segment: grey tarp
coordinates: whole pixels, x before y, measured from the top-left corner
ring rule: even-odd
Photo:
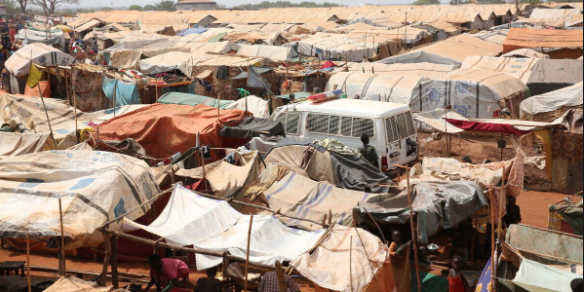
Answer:
[[[418,51],[392,57],[378,61],[379,63],[390,64],[397,64],[420,63],[427,63],[447,65],[454,65],[458,67],[461,67],[461,62],[453,59],[430,53],[422,51]]]
[[[520,251],[523,255],[527,257],[528,253],[532,255],[537,254],[545,257],[538,256],[530,259],[541,262],[546,260],[545,256],[549,256],[548,260],[553,258],[566,260],[582,264],[584,262],[583,243],[582,237],[569,234],[556,232],[529,226],[519,225],[512,225],[507,232],[506,241],[510,246]]]
[[[235,101],[228,100],[219,100],[215,98],[197,95],[185,93],[175,92],[170,92],[161,96],[157,103],[168,104],[187,105],[196,106],[202,104],[213,107],[217,107],[218,102],[221,109],[225,109]]]
[[[421,182],[414,187],[413,194],[413,209],[417,214],[418,228],[418,239],[427,244],[429,237],[436,234],[440,227],[447,229],[453,228],[480,209],[489,205],[481,187],[477,184],[473,182]],[[409,208],[407,204],[407,190],[399,195],[386,200],[380,203],[373,204],[363,203],[359,205],[370,213],[374,214],[379,221],[385,223],[399,223],[403,224],[408,215],[404,210]]]
[[[245,139],[254,137],[269,136],[269,137],[280,136],[285,137],[286,133],[284,127],[280,121],[275,121],[253,117],[246,117],[238,124],[234,126],[227,126],[223,127],[220,131],[220,136],[241,139]]]

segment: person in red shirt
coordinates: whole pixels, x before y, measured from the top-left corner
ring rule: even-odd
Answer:
[[[157,292],[166,292],[171,290],[175,287],[178,287],[179,279],[185,278],[189,278],[190,270],[185,262],[175,259],[171,259],[167,258],[163,259],[157,254],[152,254],[149,258],[149,263],[151,267],[150,276],[151,280],[144,291],[148,291],[152,286],[156,285]],[[167,284],[164,290],[161,290],[163,284]]]
[[[449,284],[449,292],[466,292],[468,289],[468,283],[464,275],[461,271],[464,265],[462,257],[458,256],[454,256],[452,264],[452,269],[450,269],[448,278]]]

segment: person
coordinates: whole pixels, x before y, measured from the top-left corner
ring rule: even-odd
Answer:
[[[571,290],[574,292],[582,292],[584,288],[583,283],[584,279],[582,278],[576,278],[578,279],[574,279],[571,283]]]
[[[167,292],[176,287],[178,287],[179,279],[188,278],[191,270],[188,268],[187,264],[179,260],[166,258],[163,260],[159,254],[152,254],[149,258],[149,263],[151,267],[150,276],[151,280],[144,291],[148,291],[152,286],[156,285],[157,292]],[[168,283],[164,290],[160,290],[164,283]]]
[[[511,196],[508,200],[507,210],[507,214],[502,219],[506,226],[508,227],[512,225],[520,224],[522,221],[521,210],[519,206],[517,204],[516,198]]]
[[[295,102],[296,98],[295,93],[291,93],[290,92],[289,97],[290,102]]]
[[[392,239],[393,241],[389,248],[390,252],[390,257],[393,257],[397,255],[397,251],[403,244],[403,239],[400,231],[399,230],[395,230],[392,234]]]
[[[362,144],[363,142],[363,147],[359,149],[363,157],[375,167],[379,169],[379,158],[376,150],[374,146],[369,145],[370,141],[370,138],[368,134],[363,134],[361,138]]]
[[[208,277],[199,279],[195,287],[194,292],[222,292],[224,291],[220,280],[216,279],[217,272],[217,268],[211,268],[207,270],[206,271],[207,276]]]
[[[449,270],[448,280],[449,282],[449,292],[465,292],[468,287],[468,283],[461,270],[464,264],[463,259],[459,256],[454,256],[452,264],[452,269]]]
[[[262,278],[258,292],[278,292],[280,291],[277,271],[273,271],[273,272],[265,274]],[[298,286],[292,279],[292,278],[287,275],[283,274],[285,280],[286,290],[288,292],[301,292]],[[280,262],[276,262],[276,269],[282,270],[282,266]]]

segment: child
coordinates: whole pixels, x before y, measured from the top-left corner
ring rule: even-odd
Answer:
[[[195,287],[194,292],[223,292],[222,284],[220,280],[216,279],[217,272],[217,268],[211,268],[207,270],[206,269],[207,277],[208,278],[203,278],[199,279]]]
[[[461,256],[455,256],[452,263],[452,269],[450,269],[448,277],[449,285],[449,292],[466,292],[468,288],[468,283],[465,278],[461,271],[464,264]]]

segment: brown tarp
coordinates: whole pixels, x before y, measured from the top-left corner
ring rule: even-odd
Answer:
[[[584,38],[582,31],[572,30],[556,30],[532,29],[512,28],[509,33],[504,43],[504,53],[508,53],[519,49],[528,48],[543,49],[545,54],[549,54],[552,59],[577,59],[583,55],[583,48]]]
[[[145,148],[149,155],[156,158],[167,158],[179,152],[184,152],[197,145],[197,133],[199,134],[201,145],[210,145],[214,148],[235,148],[247,144],[248,140],[225,138],[218,136],[223,124],[240,120],[248,114],[240,110],[222,110],[218,112],[217,108],[200,105],[195,107],[187,105],[154,104],[108,121],[100,125],[93,135],[97,140],[99,132],[99,139],[109,141],[121,141],[127,138],[132,138]],[[216,154],[213,159],[218,159],[220,154]]]

